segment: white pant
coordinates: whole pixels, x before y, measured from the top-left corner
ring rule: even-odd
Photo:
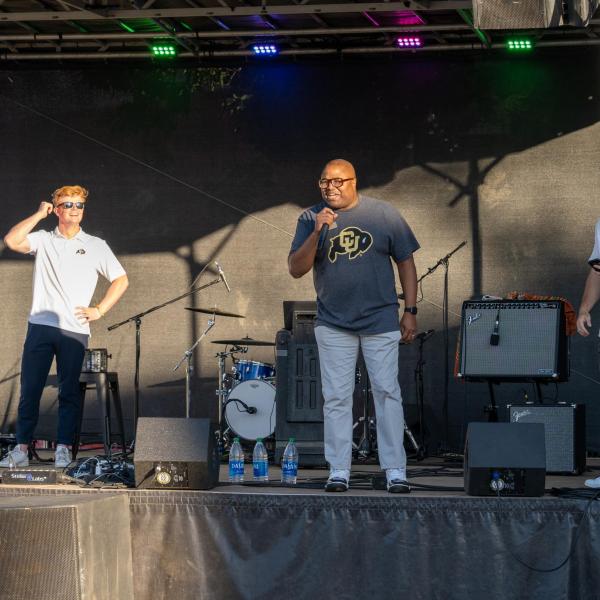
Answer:
[[[404,419],[401,392],[398,380],[398,359],[400,335],[399,331],[370,335],[360,335],[319,325],[315,330],[319,353],[322,389],[324,400],[324,438],[325,458],[332,469],[350,470],[352,457],[353,397],[356,363],[361,346],[371,384],[376,413],[379,461],[382,469],[406,469],[406,455],[403,444],[404,434]]]

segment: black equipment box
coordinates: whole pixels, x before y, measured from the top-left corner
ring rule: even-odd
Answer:
[[[138,419],[134,459],[136,487],[159,489],[185,489],[204,490],[213,488],[218,482],[220,464],[214,429],[209,419],[181,418],[152,418],[144,417]]]
[[[464,459],[464,486],[467,494],[477,496],[540,496],[544,494],[546,466],[546,459],[544,426],[540,423],[496,423],[474,422],[469,424],[466,439]]]
[[[581,474],[586,469],[586,431],[585,404],[536,404],[529,403],[507,405],[510,423],[543,423],[545,428],[546,462],[546,472],[553,473]]]
[[[58,479],[56,470],[52,468],[36,468],[23,467],[15,469],[5,469],[2,473],[2,483],[6,484],[21,485],[44,485],[57,483]]]
[[[569,376],[569,363],[568,340],[565,331],[564,303],[558,301],[496,300],[490,301],[464,301],[462,308],[460,355],[458,377],[469,379],[489,379],[509,381],[566,381]]]

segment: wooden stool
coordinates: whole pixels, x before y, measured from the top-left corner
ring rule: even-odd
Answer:
[[[103,426],[103,441],[105,454],[110,457],[113,433],[111,431],[111,397],[117,420],[118,429],[117,433],[124,451],[126,446],[124,424],[122,409],[119,391],[118,376],[117,372],[82,372],[80,376],[81,402],[79,425],[72,448],[72,455],[75,460],[80,444],[81,430],[84,412],[86,390],[91,389],[91,385],[95,386],[96,392],[96,397],[102,408]]]

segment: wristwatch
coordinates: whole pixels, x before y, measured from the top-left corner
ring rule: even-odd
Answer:
[[[413,315],[416,315],[418,311],[417,307],[415,306],[411,306],[413,307],[406,307],[404,308],[404,312],[407,312]]]

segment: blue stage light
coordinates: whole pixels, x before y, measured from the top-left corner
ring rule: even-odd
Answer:
[[[268,55],[272,56],[273,55],[277,55],[279,50],[274,44],[256,44],[251,47],[255,55],[264,56]]]

